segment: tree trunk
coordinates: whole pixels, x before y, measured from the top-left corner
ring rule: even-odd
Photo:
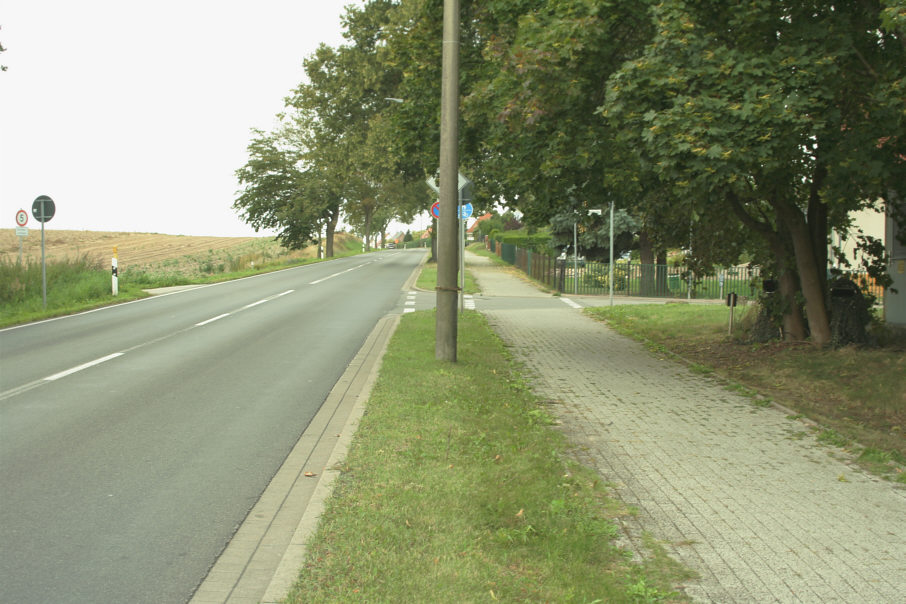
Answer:
[[[656,294],[659,296],[666,296],[668,291],[668,277],[667,254],[666,250],[660,250],[656,256],[657,277],[656,282]]]
[[[811,187],[807,215],[809,233],[818,269],[822,292],[827,292],[828,242],[828,213],[826,204],[822,202],[819,193],[827,171],[821,164],[816,169]]]
[[[374,210],[370,205],[364,204],[365,219],[364,223],[365,243],[365,252],[371,251],[372,222]]]
[[[334,257],[334,237],[339,217],[339,211],[337,211],[332,213],[326,224],[325,251],[325,257],[330,258]]]
[[[799,276],[802,293],[805,299],[805,306],[812,342],[820,347],[831,343],[831,335],[823,285],[825,280],[822,276],[826,271],[824,267],[818,267],[812,237],[801,210],[784,200],[772,203],[789,231],[792,241],[796,265]]]

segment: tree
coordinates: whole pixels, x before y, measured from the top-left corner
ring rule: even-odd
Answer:
[[[294,249],[303,247],[318,238],[325,211],[324,197],[318,192],[318,184],[312,173],[300,168],[300,154],[298,150],[286,145],[281,133],[265,133],[260,130],[253,130],[254,137],[248,147],[249,159],[245,166],[236,171],[237,178],[243,187],[233,206],[256,231],[262,229],[279,229],[277,237],[284,246]]]
[[[813,342],[823,345],[831,341],[825,298],[828,228],[844,224],[851,211],[873,205],[893,191],[906,190],[903,75],[906,63],[902,38],[882,28],[879,2],[842,3],[777,1],[731,5],[665,0],[652,10],[656,33],[641,57],[629,62],[610,79],[603,115],[624,134],[623,141],[638,148],[639,163],[670,189],[674,198],[687,199],[689,210],[716,225],[732,214],[765,242],[780,278],[781,293],[787,299],[786,328],[793,338],[805,337],[805,322],[797,315],[796,293],[801,292]]]
[[[604,85],[608,77],[628,58],[640,51],[651,27],[645,11],[647,4],[636,0],[619,0],[608,4],[575,0],[556,2],[519,2],[520,11],[497,9],[495,30],[486,37],[483,53],[489,68],[464,101],[465,118],[481,127],[481,143],[468,160],[480,166],[481,186],[506,200],[506,204],[523,212],[527,224],[544,227],[553,216],[570,209],[606,207],[626,153],[616,145],[612,127],[595,113],[604,100]],[[626,204],[630,197],[622,192],[617,198],[618,204]]]

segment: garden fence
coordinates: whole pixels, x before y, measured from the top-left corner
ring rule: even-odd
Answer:
[[[763,281],[760,268],[743,266],[720,269],[709,275],[692,274],[683,266],[652,265],[621,261],[613,264],[614,295],[645,297],[670,298],[722,299],[732,292],[741,297],[756,298],[762,293]],[[514,265],[535,280],[549,288],[565,294],[608,295],[610,290],[610,263],[565,260],[498,241],[488,241],[486,247],[507,263]],[[865,273],[853,272],[846,274],[880,301],[883,295],[883,288],[878,287]]]

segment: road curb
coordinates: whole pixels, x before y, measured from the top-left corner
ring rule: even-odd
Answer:
[[[390,314],[379,320],[257,502],[249,513],[190,600],[192,604],[228,603],[232,604],[275,603],[285,598],[296,579],[304,560],[307,541],[314,532],[339,472],[337,467],[346,454],[379,371],[381,361],[402,315]]]
[[[359,363],[361,368],[355,370],[357,380],[364,371],[364,378],[353,392],[347,391],[344,396],[354,400],[341,432],[304,514],[297,527],[290,544],[283,556],[262,600],[262,604],[276,604],[285,598],[296,579],[303,564],[308,542],[316,530],[327,500],[332,493],[336,479],[340,473],[338,466],[347,454],[380,369],[381,362],[394,332],[399,324],[401,315],[389,315],[381,320],[366,340],[361,351],[347,369],[347,373]],[[364,350],[363,359],[358,358]]]

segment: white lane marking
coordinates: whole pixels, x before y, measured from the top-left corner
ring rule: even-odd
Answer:
[[[67,376],[83,370],[100,364],[123,355],[123,352],[118,352],[106,356],[52,375],[43,379],[46,381],[54,381]]]
[[[198,327],[203,326],[216,321],[225,317],[230,316],[231,313],[225,313],[207,320],[196,324],[195,326]]]
[[[476,309],[474,297],[471,295],[466,294],[464,297],[464,309],[474,310]]]
[[[237,312],[251,308],[267,302],[284,296],[294,292],[296,290],[292,289],[286,291],[244,306],[235,312]]]
[[[7,391],[0,392],[0,402],[51,382],[118,357],[137,349],[168,339],[176,335],[185,333],[194,327],[181,329],[177,331],[128,348],[123,351],[111,354],[95,360],[29,383]],[[265,302],[293,293],[295,289],[291,289],[265,299],[248,305],[239,310],[253,307]],[[195,325],[195,327],[202,326],[230,315],[232,313],[226,313]],[[92,311],[80,314],[87,314]]]
[[[568,298],[563,297],[559,298],[566,304],[571,307],[576,309],[580,309],[583,308],[581,305],[575,302]]]
[[[404,308],[403,311],[404,314],[409,313],[415,312],[415,309],[413,308]]]
[[[347,273],[367,265],[372,262],[368,262],[330,275],[321,279],[310,282],[309,285],[316,285],[340,275]]]

